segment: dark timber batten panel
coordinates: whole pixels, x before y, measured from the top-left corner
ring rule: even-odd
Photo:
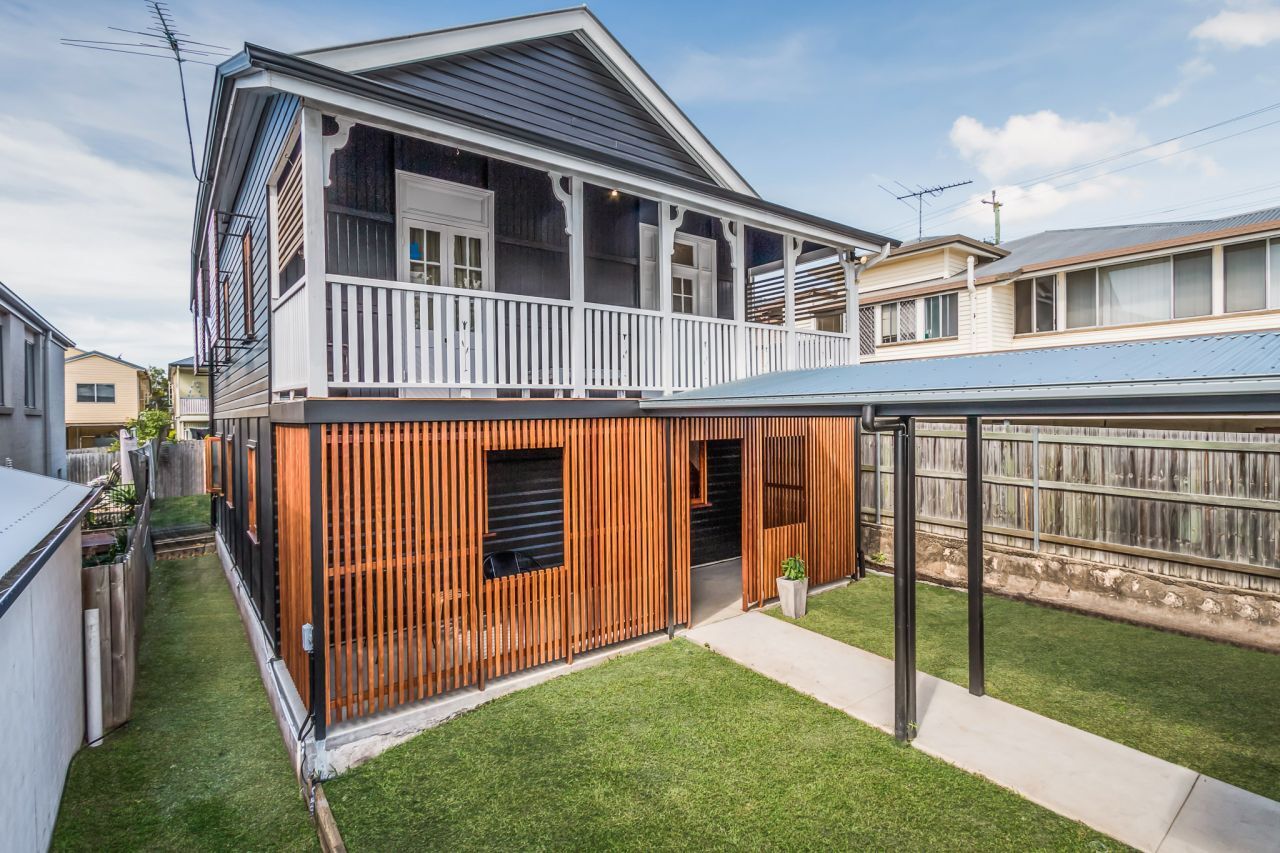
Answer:
[[[516,127],[620,156],[644,165],[709,183],[715,182],[680,143],[641,104],[578,37],[568,34],[532,40],[365,72],[360,76]]]

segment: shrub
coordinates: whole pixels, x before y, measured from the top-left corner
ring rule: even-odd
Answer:
[[[800,555],[795,555],[787,558],[782,561],[782,572],[785,579],[794,581],[803,580],[806,576],[806,566]]]

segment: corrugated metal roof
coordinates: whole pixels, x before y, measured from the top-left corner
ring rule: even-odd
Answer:
[[[0,468],[0,576],[4,575],[20,561],[65,519],[92,490],[87,486],[8,468]]]
[[[1015,273],[1024,268],[1057,260],[1084,256],[1169,240],[1188,239],[1203,234],[1280,220],[1280,206],[1218,219],[1134,224],[1048,231],[1004,243],[1000,246],[1009,253],[1006,257],[981,266],[977,274],[982,278],[1008,273]]]
[[[928,359],[909,360],[776,373],[642,402],[642,408],[657,411],[691,408],[756,408],[760,407],[988,402],[995,400],[1038,401],[1105,399],[1176,394],[1181,398],[1227,394],[1280,394],[1280,332],[1262,332],[1175,339],[1054,348]]]

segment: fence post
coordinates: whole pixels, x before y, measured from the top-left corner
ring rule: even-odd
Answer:
[[[1032,503],[1032,517],[1033,549],[1038,553],[1040,549],[1041,513],[1040,464],[1040,426],[1032,426],[1032,478],[1033,482]]]
[[[875,452],[874,461],[875,468],[874,472],[875,486],[874,490],[875,498],[874,506],[876,523],[879,527],[882,523],[882,469],[881,436],[877,433],[872,433]]]

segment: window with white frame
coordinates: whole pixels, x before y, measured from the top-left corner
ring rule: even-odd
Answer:
[[[948,293],[926,297],[924,301],[924,313],[923,338],[927,340],[958,337],[958,293]]]
[[[880,342],[884,344],[907,342],[917,340],[917,300],[909,299],[880,305]]]
[[[1227,313],[1265,309],[1267,305],[1267,240],[1225,246],[1223,251],[1224,261],[1224,308]]]
[[[880,305],[880,342],[886,344],[899,342],[899,303],[894,302]]]
[[[397,172],[397,193],[399,248],[399,272],[401,279],[415,284],[456,287],[466,289],[493,289],[492,235],[493,195],[491,191],[405,172]]]
[[[712,317],[717,315],[716,270],[716,245],[714,240],[678,232],[674,235],[670,285],[673,312]],[[659,306],[657,282],[658,274],[657,254],[658,228],[644,223],[640,227],[640,307],[656,310]]]

